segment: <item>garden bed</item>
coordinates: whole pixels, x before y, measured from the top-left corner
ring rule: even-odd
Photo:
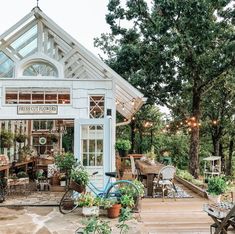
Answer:
[[[188,181],[177,176],[175,176],[175,178],[178,182],[182,184],[186,187],[194,192],[200,196],[204,198],[208,198],[207,194],[205,190],[199,187]]]

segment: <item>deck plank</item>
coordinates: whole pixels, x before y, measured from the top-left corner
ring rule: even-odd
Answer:
[[[189,190],[180,184],[183,189],[194,197],[192,198],[181,198],[174,201],[174,199],[166,199],[163,203],[161,198],[144,198],[142,201],[142,208],[140,214],[140,218],[143,223],[143,233],[154,234],[210,234],[210,225],[213,223],[211,218],[203,210],[203,204],[208,203],[208,200],[199,196],[193,192]],[[235,234],[235,230],[231,230],[227,232],[230,234]]]

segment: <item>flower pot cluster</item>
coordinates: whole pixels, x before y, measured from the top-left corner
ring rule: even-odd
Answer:
[[[140,210],[141,198],[144,194],[144,188],[143,184],[139,181],[137,180],[132,181],[138,190],[138,194],[135,192],[137,191],[132,188],[134,187],[129,187],[127,186],[120,189],[122,196],[118,198],[114,197],[100,198],[95,196],[88,192],[82,194],[77,202],[79,207],[82,207],[82,214],[85,216],[98,216],[99,214],[99,207],[107,211],[107,216],[110,218],[116,218],[120,215],[121,211],[122,208],[126,209],[127,208],[132,210],[132,212],[139,212]]]
[[[16,174],[11,175],[8,179],[7,182],[7,184],[11,186],[12,185],[20,185],[29,184],[29,178],[27,173],[23,171],[21,171]]]
[[[216,177],[210,177],[212,178],[208,179],[208,184],[207,195],[209,200],[214,203],[219,203],[221,198],[221,195],[227,191],[228,187],[228,186],[225,180],[222,178],[218,176],[214,176]]]

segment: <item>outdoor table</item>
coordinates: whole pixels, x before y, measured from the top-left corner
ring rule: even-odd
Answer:
[[[159,174],[159,172],[165,165],[162,164],[158,162],[154,163],[156,164],[151,164],[145,161],[137,160],[136,161],[136,165],[137,163],[140,170],[141,174],[143,174],[147,176],[147,196],[153,196],[153,181],[155,176]]]
[[[211,229],[213,226],[215,229],[215,233],[227,233],[227,228],[228,228],[230,224],[229,219],[235,216],[235,203],[221,202],[223,203],[204,204],[203,209],[206,213],[207,212],[214,222],[215,223],[211,225]],[[212,234],[212,229],[211,232]]]

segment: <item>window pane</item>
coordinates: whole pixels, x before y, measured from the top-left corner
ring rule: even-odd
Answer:
[[[83,164],[84,166],[88,166],[88,161],[87,154],[83,154]]]
[[[45,103],[50,104],[57,104],[57,93],[48,91],[46,91],[45,94]]]
[[[44,93],[39,91],[33,91],[32,94],[32,103],[37,104],[43,104],[44,102]]]
[[[23,90],[19,92],[19,103],[28,104],[32,103],[31,102],[31,91],[23,91]]]
[[[6,104],[17,104],[18,102],[18,92],[16,91],[6,91]]]
[[[59,94],[58,97],[58,103],[61,104],[69,104],[70,102],[70,95],[68,94]]]
[[[103,118],[104,116],[104,96],[90,96],[90,118]]]

